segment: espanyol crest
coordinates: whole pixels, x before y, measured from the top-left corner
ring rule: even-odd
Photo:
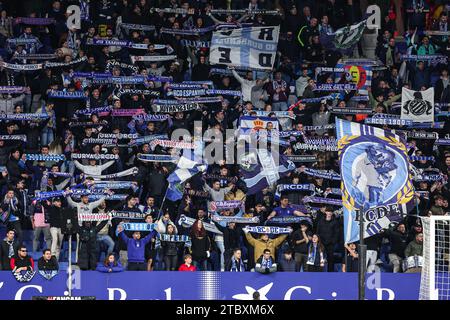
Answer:
[[[412,113],[415,116],[420,116],[424,114],[428,115],[431,114],[432,105],[429,101],[425,101],[422,96],[421,92],[414,92],[414,98],[410,100],[406,101],[403,107],[406,114]]]
[[[417,122],[434,122],[434,88],[430,88],[424,91],[415,91],[404,88],[402,88],[402,98],[401,119],[410,120]]]

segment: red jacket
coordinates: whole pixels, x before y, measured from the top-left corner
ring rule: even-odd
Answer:
[[[178,270],[181,271],[196,271],[196,267],[194,265],[190,265],[189,268],[186,264],[182,264],[179,268]]]

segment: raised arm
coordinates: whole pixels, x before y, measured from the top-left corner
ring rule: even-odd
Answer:
[[[86,167],[77,161],[79,160],[74,160],[74,163],[76,167],[80,170],[84,172],[85,168]]]
[[[242,84],[244,83],[244,79],[241,77],[240,76],[235,70],[236,69],[232,69],[232,73],[236,80],[240,82]]]

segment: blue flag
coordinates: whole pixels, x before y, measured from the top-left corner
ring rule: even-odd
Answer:
[[[179,160],[176,168],[173,173],[169,175],[168,179],[169,185],[166,196],[166,198],[172,201],[176,201],[182,198],[183,194],[183,188],[182,183],[189,179],[197,173],[206,171],[207,166],[204,162],[201,157],[201,153],[202,147],[200,146],[194,150],[188,149],[184,149],[183,155]]]
[[[248,189],[247,194],[254,194],[267,187],[274,184],[282,177],[286,176],[288,173],[296,168],[294,163],[286,158],[284,155],[280,155],[274,152],[270,153],[267,149],[251,149],[242,155],[239,162],[240,172],[242,175]]]
[[[340,169],[342,179],[341,183],[344,217],[344,232],[345,244],[359,240],[359,212],[363,210],[364,224],[364,238],[377,234],[382,229],[387,228],[392,221],[399,221],[409,210],[408,205],[413,198],[414,192],[409,167],[410,169],[405,141],[399,136],[388,131],[382,129],[338,119],[336,119],[336,128],[338,141]]]

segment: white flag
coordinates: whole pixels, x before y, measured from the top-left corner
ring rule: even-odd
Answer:
[[[411,120],[414,122],[434,122],[434,88],[430,88],[424,91],[415,91],[404,88],[402,88],[402,98],[401,119]]]
[[[229,30],[225,30],[215,31],[212,37],[210,51],[210,64],[222,64],[232,66],[237,66],[256,69],[272,69],[275,61],[280,29],[277,25],[272,27],[252,27]]]

